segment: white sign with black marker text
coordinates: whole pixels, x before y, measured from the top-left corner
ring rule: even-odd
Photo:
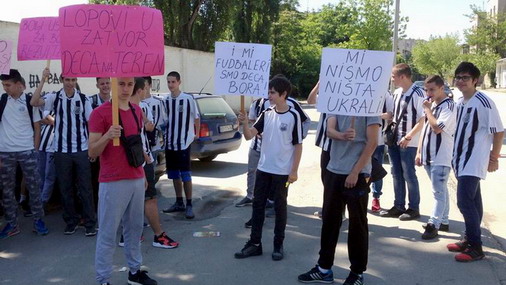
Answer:
[[[319,112],[332,114],[356,116],[379,116],[382,111],[386,93],[387,94],[389,81],[391,74],[394,52],[380,51],[324,48],[322,55],[322,61],[320,73],[320,83],[317,109]]]
[[[271,57],[272,46],[264,44],[241,43],[227,42],[215,42],[215,93],[226,95],[241,95],[267,97]]]

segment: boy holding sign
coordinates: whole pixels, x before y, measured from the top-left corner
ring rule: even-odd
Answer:
[[[367,211],[369,187],[369,179],[371,172],[371,157],[377,145],[378,133],[381,122],[379,117],[355,117],[340,115],[332,115],[327,121],[327,135],[332,140],[330,152],[330,159],[324,173],[324,198],[322,214],[321,248],[319,253],[320,257],[316,266],[306,273],[299,275],[298,280],[305,283],[333,283],[333,275],[332,268],[334,261],[335,250],[342,222],[342,213],[346,205],[349,213],[348,252],[352,270],[343,285],[351,285],[363,284],[362,274],[366,269],[368,257],[368,233]]]
[[[274,206],[276,214],[274,233],[274,249],[272,255],[272,260],[280,260],[284,258],[283,247],[287,217],[287,197],[289,184],[294,182],[299,178],[297,174],[302,152],[302,144],[303,136],[301,115],[287,104],[287,97],[291,90],[291,84],[285,77],[275,77],[269,83],[269,99],[274,106],[264,111],[252,127],[248,129],[248,120],[244,113],[239,114],[239,119],[242,123],[245,139],[250,140],[258,134],[262,135],[262,144],[256,176],[253,203],[252,226],[250,239],[241,251],[235,253],[235,258],[245,258],[262,254],[262,246],[261,241],[263,224],[265,217],[265,207],[269,192],[274,191]]]
[[[35,91],[31,101],[32,106],[44,106],[45,111],[55,113],[54,155],[55,166],[58,170],[56,174],[59,188],[62,195],[62,201],[64,210],[63,217],[66,224],[64,234],[69,235],[74,234],[78,226],[80,218],[76,210],[74,196],[74,182],[78,181],[77,193],[80,198],[85,226],[85,236],[96,236],[96,219],[91,180],[91,167],[88,155],[88,122],[92,109],[90,101],[87,96],[76,89],[77,77],[60,77],[64,87],[59,91],[50,93],[41,99],[41,92],[45,82],[51,73],[47,67],[43,72],[41,82]]]
[[[128,284],[157,285],[156,281],[150,278],[145,271],[140,270],[142,259],[140,241],[143,228],[143,217],[145,190],[145,175],[142,166],[135,167],[129,164],[125,150],[123,146],[114,147],[112,140],[120,137],[123,132],[125,137],[139,135],[139,128],[143,124],[142,110],[138,105],[128,103],[135,84],[134,78],[118,78],[118,101],[121,126],[114,126],[112,122],[112,103],[106,102],[92,113],[90,120],[90,143],[89,154],[92,158],[100,156],[100,164],[99,221],[100,226],[96,246],[95,264],[97,281],[101,284],[108,284],[113,270],[112,263],[115,247],[116,232],[121,222],[123,226],[123,232],[125,244],[125,253],[129,267]]]

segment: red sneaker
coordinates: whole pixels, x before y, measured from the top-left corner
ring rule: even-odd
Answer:
[[[157,236],[155,234],[154,239],[154,240],[152,244],[155,247],[169,249],[175,248],[179,246],[179,243],[173,240],[169,237],[167,236],[165,232],[164,231],[161,235]]]
[[[447,249],[451,252],[461,252],[465,251],[468,246],[468,242],[466,240],[462,240],[460,241],[455,243],[449,244],[447,245]]]
[[[371,210],[373,212],[379,212],[381,210],[380,203],[379,199],[378,198],[374,198],[372,201],[372,205]]]
[[[484,256],[485,256],[481,247],[474,247],[469,245],[462,253],[458,254],[455,256],[455,260],[459,262],[470,262],[480,260],[484,258]]]

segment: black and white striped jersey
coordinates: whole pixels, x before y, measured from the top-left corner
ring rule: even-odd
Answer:
[[[155,151],[160,150],[162,147],[160,140],[156,139],[157,137],[157,133],[160,132],[162,127],[164,118],[165,118],[163,100],[157,97],[151,96],[151,97],[144,99],[142,102],[146,103],[149,107],[153,117],[152,121],[155,126],[154,134],[153,135],[155,138],[156,145],[152,145],[152,150]]]
[[[92,109],[95,109],[100,106],[104,103],[106,102],[106,101],[102,99],[99,95],[100,94],[96,94],[89,96],[90,101],[91,99],[91,103]]]
[[[263,98],[260,98],[255,100],[251,103],[248,115],[248,119],[251,121],[256,121],[260,115],[261,113],[260,109],[263,102]],[[260,152],[261,148],[261,137],[262,136],[258,135],[252,139],[250,146],[250,148],[256,151]]]
[[[398,143],[407,133],[411,131],[416,124],[423,116],[423,102],[425,98],[425,91],[421,88],[414,84],[404,93],[402,93],[402,88],[399,88],[394,91],[394,100],[393,121],[398,125],[397,134]],[[412,138],[407,147],[418,147],[419,133],[416,133]],[[401,119],[399,116],[404,108],[407,108]]]
[[[53,146],[54,132],[54,123],[53,125],[45,124],[41,124],[41,141],[39,147],[39,151],[50,152],[54,152]],[[44,111],[42,112],[41,113],[41,118],[45,119],[48,115],[51,115],[54,119],[54,112],[50,112]]]
[[[152,151],[151,145],[150,145],[146,130],[144,124],[144,119],[143,122],[141,130],[141,134],[144,152],[153,160]],[[148,104],[144,103],[146,102],[140,101],[139,105],[144,115],[148,121],[153,122],[153,118],[152,114],[151,109]]]
[[[164,132],[165,149],[177,151],[187,149],[193,141],[195,136],[195,119],[199,119],[199,114],[195,100],[191,94],[181,93],[177,97],[167,96],[163,103],[165,112],[164,125],[165,125]]]
[[[84,151],[88,150],[88,122],[92,109],[90,100],[87,96],[75,90],[71,97],[67,97],[63,89],[59,91],[47,94],[45,97],[45,110],[49,112],[53,111],[55,115],[54,138],[53,144],[55,152],[72,153]]]
[[[453,137],[456,127],[456,110],[455,103],[451,98],[447,98],[438,104],[433,103],[432,108],[432,113],[437,120],[438,127],[443,131],[441,133],[437,134],[433,131],[427,119],[426,118],[421,135],[422,143],[420,151],[421,155],[421,161],[423,165],[440,166],[444,166],[451,167],[452,153],[454,142]]]
[[[464,176],[474,176],[485,180],[489,161],[491,146],[493,142],[493,135],[504,131],[502,122],[497,108],[494,102],[487,96],[481,92],[477,92],[466,102],[463,97],[459,98],[457,102],[457,126],[454,138],[454,142],[452,166],[457,177]]]
[[[327,136],[327,124],[328,114],[324,113],[321,113],[316,132],[316,140],[315,145],[319,147],[324,151],[330,151],[331,147],[332,140]]]

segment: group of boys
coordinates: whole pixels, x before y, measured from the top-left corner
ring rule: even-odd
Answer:
[[[393,95],[388,95],[381,116],[375,117],[356,117],[321,113],[316,136],[316,145],[322,148],[321,161],[321,176],[324,187],[320,257],[316,266],[298,277],[299,282],[333,283],[332,269],[344,209],[348,208],[349,216],[348,253],[351,266],[345,285],[364,285],[363,273],[366,269],[368,258],[368,225],[367,216],[368,194],[372,183],[373,193],[372,212],[378,212],[383,217],[396,217],[403,221],[420,218],[419,208],[420,196],[415,165],[424,167],[431,181],[434,200],[433,210],[421,239],[434,239],[438,234],[438,230],[449,231],[449,202],[447,182],[452,168],[458,180],[457,193],[457,204],[465,220],[466,230],[462,240],[448,245],[447,249],[452,252],[459,252],[455,257],[456,261],[465,262],[483,259],[480,225],[483,215],[479,180],[485,179],[486,172],[496,171],[504,132],[498,111],[492,100],[475,89],[481,73],[473,63],[463,62],[455,69],[455,84],[464,96],[456,102],[445,93],[445,81],[439,76],[429,76],[424,83],[424,88],[415,85],[411,79],[411,68],[405,64],[397,64],[392,70],[392,82],[397,88]],[[248,127],[248,120],[243,112],[239,117],[246,139],[254,139],[248,158],[248,195],[235,206],[253,205],[252,219],[246,223],[246,227],[251,227],[251,235],[244,248],[235,254],[235,258],[245,258],[262,254],[262,229],[268,197],[273,197],[276,217],[274,231],[273,260],[283,260],[283,245],[286,220],[288,186],[297,180],[297,171],[302,149],[302,124],[301,115],[294,107],[287,104],[291,86],[286,78],[273,78],[269,84],[269,99],[271,107],[259,113],[255,111],[261,103],[253,101],[249,117],[250,121],[256,120],[252,127]],[[395,200],[392,209],[381,211],[380,202],[382,180],[371,182],[372,159],[383,160],[384,150],[382,127],[388,122],[394,122],[395,141],[388,148],[394,183]],[[318,83],[308,98],[308,104],[317,103]],[[406,183],[409,194],[409,208],[405,210]]]
[[[161,248],[174,248],[179,245],[162,230],[158,214],[157,195],[154,170],[155,158],[152,153],[161,151],[158,134],[165,130],[164,138],[168,176],[174,182],[179,210],[184,210],[186,218],[194,219],[191,200],[190,143],[198,136],[199,114],[193,97],[180,91],[181,78],[178,72],[169,72],[167,79],[171,94],[164,97],[156,98],[150,94],[151,77],[137,78],[117,78],[120,126],[112,125],[111,78],[96,78],[99,93],[88,97],[81,93],[77,88],[77,78],[62,77],[63,89],[42,95],[45,79],[50,75],[47,67],[42,74],[43,79],[32,96],[25,93],[24,80],[17,70],[11,69],[9,74],[0,76],[5,93],[1,96],[0,109],[0,163],[6,224],[0,233],[0,239],[18,234],[17,212],[18,204],[15,197],[15,170],[20,164],[25,180],[34,221],[33,231],[40,235],[46,235],[49,231],[42,220],[44,206],[49,200],[55,180],[61,193],[65,225],[64,234],[74,234],[80,224],[85,226],[85,236],[95,236],[98,228],[96,263],[97,281],[101,284],[108,284],[112,271],[112,258],[116,242],[117,229],[122,225],[122,235],[120,245],[124,246],[130,269],[128,279],[130,284],[157,284],[140,267],[142,261],[140,245],[145,216],[154,233],[153,246]],[[143,165],[130,165],[124,147],[129,136],[138,136],[142,144]],[[96,173],[96,179],[99,183],[98,197],[93,198],[92,168]],[[79,196],[80,211],[76,210],[75,193]],[[118,148],[111,142],[116,138],[121,139],[121,144]],[[183,182],[186,196],[186,207],[182,202]],[[98,198],[98,225],[95,209],[95,199]],[[77,190],[72,186],[77,181]]]

